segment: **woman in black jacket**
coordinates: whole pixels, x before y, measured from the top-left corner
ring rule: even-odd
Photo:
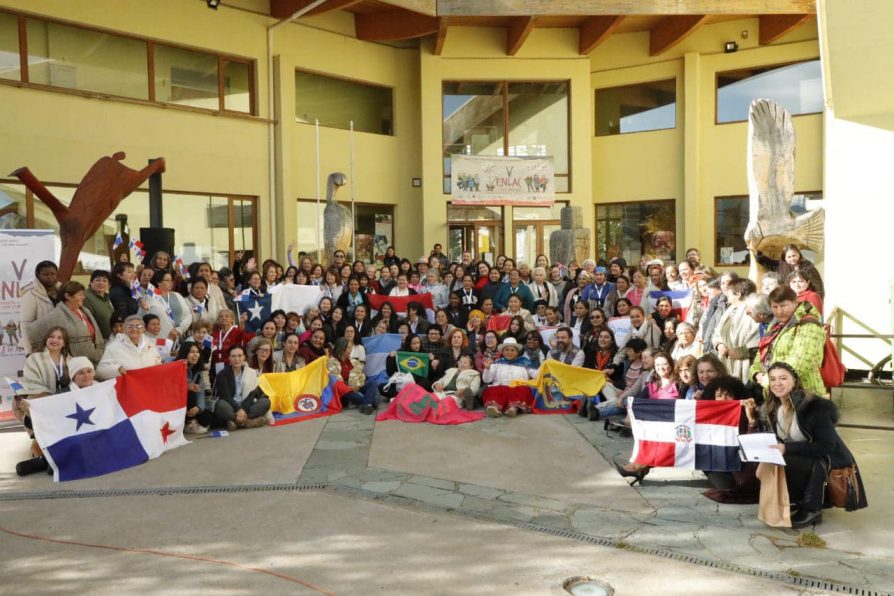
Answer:
[[[117,313],[124,317],[136,314],[139,308],[139,303],[138,299],[134,298],[132,292],[132,284],[135,279],[135,271],[132,263],[117,263],[112,270],[111,280],[111,285],[109,293],[109,299]]]
[[[785,472],[790,501],[798,508],[791,519],[793,529],[821,523],[824,497],[824,486],[831,468],[842,468],[854,464],[854,458],[835,430],[838,414],[837,407],[830,400],[807,394],[801,389],[797,372],[788,363],[776,362],[768,368],[769,384],[768,399],[763,408],[763,423],[767,432],[774,432],[781,442],[774,446],[782,453],[786,463]],[[862,507],[866,504],[861,478],[858,471],[857,477]]]

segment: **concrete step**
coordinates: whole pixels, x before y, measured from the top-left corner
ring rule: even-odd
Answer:
[[[867,384],[853,384],[849,383],[831,390],[831,399],[838,405],[841,415],[840,424],[846,425],[878,427],[894,430],[894,388]]]

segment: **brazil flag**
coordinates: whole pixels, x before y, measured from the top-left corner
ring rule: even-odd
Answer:
[[[429,373],[429,358],[427,354],[411,352],[397,352],[397,361],[398,369],[402,372],[410,373],[422,377],[427,377]]]

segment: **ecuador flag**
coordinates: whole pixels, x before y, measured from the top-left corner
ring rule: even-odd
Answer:
[[[271,401],[271,407],[277,424],[285,424],[338,413],[342,409],[340,397],[349,390],[344,383],[339,383],[336,377],[330,375],[326,366],[327,358],[319,358],[306,366],[293,372],[263,374],[259,379],[259,386]]]
[[[605,373],[601,371],[568,365],[555,360],[545,360],[539,370],[537,378],[527,381],[513,381],[511,386],[531,386],[534,392],[535,399],[532,409],[535,414],[567,414],[577,409],[571,406],[583,397],[593,397],[601,391],[605,384]]]

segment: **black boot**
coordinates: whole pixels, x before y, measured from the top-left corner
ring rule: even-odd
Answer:
[[[588,410],[590,399],[585,397],[580,399],[580,403],[578,411],[578,415],[582,417],[588,417]]]
[[[595,403],[590,403],[588,410],[588,419],[591,421],[598,421],[600,418],[600,410],[597,408]]]
[[[797,529],[822,523],[822,511],[812,511],[805,509],[801,509],[791,519],[792,528]]]
[[[39,456],[18,463],[16,466],[16,471],[19,476],[26,476],[35,473],[49,470],[49,464],[45,457]]]

